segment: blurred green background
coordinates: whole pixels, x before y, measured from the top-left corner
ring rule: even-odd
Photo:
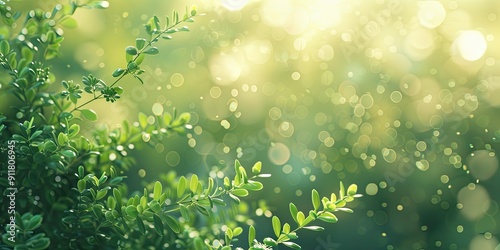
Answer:
[[[249,167],[260,160],[273,178],[265,183],[265,191],[249,196],[252,207],[266,199],[254,215],[263,236],[272,234],[269,217],[274,213],[289,219],[287,202],[295,202],[303,211],[310,208],[310,189],[315,188],[324,196],[338,189],[338,182],[357,183],[364,197],[354,203],[354,214],[341,214],[339,222],[320,234],[304,232],[299,240],[306,249],[499,249],[499,192],[498,155],[500,132],[500,0],[429,1],[379,0],[271,0],[137,1],[111,1],[108,10],[78,10],[75,16],[79,26],[66,31],[62,57],[52,63],[59,81],[72,79],[77,81],[90,72],[106,81],[111,81],[113,69],[126,66],[124,48],[134,43],[136,37],[145,36],[143,25],[154,13],[161,17],[175,9],[182,10],[194,3],[202,14],[189,27],[192,32],[175,34],[173,40],[159,43],[160,55],[147,58],[143,67],[146,71],[143,85],[131,78],[123,83],[125,92],[120,101],[103,109],[98,102],[91,107],[99,113],[101,122],[114,126],[124,119],[135,120],[139,111],[152,115],[156,112],[177,110],[191,112],[193,128],[186,137],[174,137],[162,144],[134,152],[139,164],[129,174],[129,183],[155,180],[159,174],[174,170],[181,174],[194,173],[216,176],[221,172],[231,174],[234,158]],[[11,6],[21,9],[38,6],[50,11],[58,0],[12,1]],[[91,131],[98,124],[86,123],[85,127]]]

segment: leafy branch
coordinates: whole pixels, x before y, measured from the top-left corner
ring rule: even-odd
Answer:
[[[185,22],[194,22],[193,18],[197,13],[197,9],[196,5],[193,5],[189,12],[187,8],[183,18],[179,20],[179,13],[175,10],[172,12],[172,24],[169,15],[165,17],[166,22],[165,27],[161,30],[159,18],[155,15],[144,25],[146,32],[148,35],[148,39],[142,38],[137,38],[135,46],[129,46],[125,49],[127,65],[126,68],[117,68],[111,75],[118,78],[112,82],[108,87],[102,80],[84,82],[89,88],[87,92],[94,94],[93,98],[80,105],[76,106],[76,101],[75,106],[70,112],[71,113],[98,99],[104,98],[108,101],[114,102],[123,91],[120,87],[113,87],[129,73],[143,84],[143,80],[139,76],[145,72],[140,66],[147,55],[155,55],[159,53],[159,49],[153,45],[161,39],[167,40],[171,40],[172,38],[171,34],[181,31],[190,31],[186,25],[180,28],[175,28]],[[96,96],[95,92],[98,89],[101,93]],[[99,83],[99,87],[96,88],[97,83]]]

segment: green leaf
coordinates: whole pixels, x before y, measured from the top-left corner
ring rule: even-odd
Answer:
[[[231,193],[234,195],[241,197],[244,197],[248,195],[249,194],[248,190],[242,189],[234,189]]]
[[[269,246],[276,246],[279,244],[276,242],[277,241],[269,237],[268,237],[264,239],[263,242],[264,243]]]
[[[126,70],[121,68],[117,68],[113,73],[112,76],[114,77],[118,77],[122,75]]]
[[[142,220],[139,216],[136,217],[137,225],[141,234],[145,235],[146,233],[146,229],[144,224]]]
[[[72,124],[69,129],[68,133],[68,137],[71,138],[75,137],[80,131],[80,126],[77,124]]]
[[[27,249],[35,250],[39,250],[48,248],[50,244],[50,239],[46,237],[44,237],[43,236],[43,234],[37,234],[44,238],[39,238],[34,239],[35,236],[29,239],[31,239],[26,244]],[[16,247],[14,249],[22,249],[24,248]]]
[[[69,140],[67,135],[62,132],[61,131],[58,135],[58,143],[59,145],[63,145],[67,143]]]
[[[0,43],[0,53],[3,54],[3,55],[5,58],[10,51],[10,46],[7,40],[2,40]]]
[[[324,228],[319,226],[307,226],[302,228],[313,231],[319,231],[317,232],[321,231],[324,231]]]
[[[301,211],[300,210],[297,214],[297,224],[300,226],[302,226],[304,222],[305,216],[303,212]]]
[[[345,194],[345,188],[342,181],[340,181],[340,186],[339,195],[339,199],[342,200],[344,198]]]
[[[91,109],[86,109],[82,110],[79,110],[83,116],[84,117],[90,121],[96,121],[98,117],[96,113],[96,112]]]
[[[182,217],[188,222],[190,221],[190,218],[189,211],[186,206],[182,205],[180,205],[180,212]]]
[[[128,46],[127,48],[126,46],[126,53],[130,55],[137,55],[138,51],[136,47],[132,46]]]
[[[336,223],[338,220],[338,218],[333,214],[329,212],[322,212],[324,213],[320,214],[318,218],[323,221],[330,223]]]
[[[352,184],[348,187],[347,194],[350,196],[354,196],[357,192],[357,186],[356,184]]]
[[[244,230],[240,227],[237,227],[233,229],[233,233],[234,237],[236,237],[240,235],[243,231]]]
[[[81,179],[77,182],[77,186],[80,193],[83,193],[84,189],[85,191],[86,185],[86,181],[85,181],[82,179]]]
[[[235,202],[239,204],[240,203],[240,199],[236,196],[231,193],[229,193],[229,197],[235,201]]]
[[[197,237],[194,240],[194,242],[195,250],[202,250],[206,249],[203,243],[203,240],[201,238]]]
[[[176,233],[180,233],[181,229],[181,228],[178,222],[171,216],[165,214],[164,217],[165,221],[170,228]]]
[[[234,235],[233,236],[233,232],[231,228],[227,228],[226,232],[225,230],[225,234],[229,239],[229,241],[232,239]]]
[[[252,173],[256,175],[257,175],[261,172],[262,164],[259,160],[258,162],[256,162],[252,168]]]
[[[153,200],[151,201],[149,206],[152,211],[156,213],[160,212],[161,210],[161,205],[157,202],[159,201]]]
[[[128,216],[132,218],[134,218],[138,216],[138,212],[136,206],[132,205],[128,205],[125,210]]]
[[[252,225],[249,228],[248,238],[248,242],[249,246],[253,246],[253,242],[255,239],[256,234],[255,229]]]
[[[297,244],[293,242],[282,242],[284,245],[295,250],[299,250],[301,249],[300,245]]]
[[[317,211],[319,208],[321,202],[320,199],[319,192],[318,194],[317,190],[313,189],[312,192],[312,202],[314,209],[314,211]]]
[[[140,126],[144,129],[147,125],[147,115],[141,112],[139,112],[138,117]]]
[[[39,131],[35,131],[30,137],[30,140],[32,140],[36,138],[41,134],[42,134],[43,131],[41,130],[37,130]]]
[[[151,47],[144,51],[144,54],[153,55],[155,55],[159,53],[159,52],[158,48],[154,47]]]
[[[297,222],[297,216],[298,210],[296,206],[294,205],[296,204],[290,203],[289,206],[290,213],[295,222]]]
[[[136,46],[138,50],[139,50],[143,49],[147,41],[146,39],[142,38],[137,38],[136,41]]]
[[[197,13],[197,6],[193,4],[191,7],[190,11],[190,15],[193,16],[195,16]]]
[[[121,207],[122,205],[122,196],[120,192],[117,188],[114,188],[113,191],[113,196],[117,202],[118,207]]]
[[[29,220],[27,224],[25,224],[25,228],[23,228],[27,231],[31,231],[41,226],[42,220],[42,216],[40,215],[33,215]]]
[[[83,178],[84,176],[84,168],[81,164],[78,168],[78,176],[79,178]]]
[[[272,225],[274,233],[276,237],[279,237],[281,233],[281,224],[279,218],[277,216],[273,216],[272,219]]]
[[[190,189],[192,193],[196,193],[198,185],[198,176],[195,174],[194,173],[191,177],[190,184]]]
[[[159,201],[162,191],[162,184],[158,181],[156,181],[154,187],[153,196],[155,200]]]
[[[186,187],[186,182],[187,182],[185,177],[183,176],[182,175],[179,179],[177,186],[177,196],[178,198],[182,197],[183,193],[184,194]]]
[[[156,214],[153,215],[153,220],[155,231],[161,236],[165,235],[164,234],[164,226],[162,221],[160,217]]]
[[[262,189],[263,188],[263,184],[260,182],[249,180],[249,182],[242,185],[241,187],[250,191],[258,191]]]
[[[61,154],[64,156],[69,158],[76,157],[76,153],[72,150],[65,150],[61,151]]]

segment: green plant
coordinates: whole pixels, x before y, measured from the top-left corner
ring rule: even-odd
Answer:
[[[15,199],[11,208],[1,211],[2,224],[6,224],[0,247],[20,249],[117,249],[173,248],[190,249],[231,249],[243,231],[242,223],[231,217],[222,221],[211,218],[237,207],[250,192],[262,190],[263,186],[259,179],[271,176],[261,173],[262,163],[256,162],[251,169],[251,176],[236,159],[233,177],[201,179],[198,175],[178,176],[172,171],[144,187],[143,192],[130,192],[123,182],[127,172],[136,162],[128,154],[137,145],[158,143],[174,134],[184,134],[189,128],[190,114],[173,112],[154,116],[154,122],[148,122],[148,115],[139,113],[137,122],[132,125],[127,121],[115,128],[102,127],[86,137],[79,124],[81,120],[98,121],[96,112],[86,107],[89,103],[101,100],[112,103],[119,100],[124,88],[117,85],[129,75],[142,82],[141,76],[145,71],[140,67],[146,56],[158,54],[160,50],[153,45],[162,39],[170,40],[173,33],[190,30],[185,26],[178,28],[181,23],[192,21],[197,12],[196,6],[188,8],[181,19],[177,10],[162,21],[155,15],[144,25],[147,38],[137,38],[135,45],[125,48],[126,62],[125,67],[116,69],[112,74],[115,80],[110,84],[90,74],[83,77],[81,83],[71,80],[61,80],[62,91],[54,92],[50,86],[56,83],[56,78],[51,72],[50,61],[58,57],[60,46],[64,39],[60,29],[73,26],[75,21],[71,16],[79,8],[106,8],[107,1],[70,1],[68,6],[56,5],[50,13],[36,8],[25,15],[12,11],[8,4],[0,2],[1,19],[5,26],[0,32],[1,95],[14,95],[12,110],[5,110],[0,113],[0,130],[2,138],[1,175],[0,184],[4,190],[0,200],[4,205]],[[339,211],[352,211],[344,206],[356,198],[356,185],[352,185],[346,190],[341,182],[339,195],[321,199],[317,191],[312,191],[313,209],[306,214],[290,202],[290,213],[297,226],[293,227],[275,216],[271,219],[276,238],[268,237],[260,241],[256,239],[255,226],[249,225],[248,244],[249,249],[268,249],[280,244],[296,249],[301,247],[293,242],[299,229],[321,231],[322,227],[309,225],[317,219],[331,223],[338,221],[333,213]],[[90,95],[87,101],[81,101],[83,95]],[[219,230],[224,224],[226,229],[222,235]],[[24,16],[24,22],[19,21]]]

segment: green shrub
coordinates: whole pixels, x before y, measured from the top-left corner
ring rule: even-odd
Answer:
[[[126,61],[123,67],[113,71],[114,82],[108,83],[92,75],[83,76],[81,82],[74,80],[60,80],[61,87],[50,87],[57,84],[56,76],[51,73],[50,61],[58,58],[59,49],[64,39],[61,28],[73,26],[75,21],[71,16],[79,8],[107,8],[107,1],[90,1],[84,4],[74,1],[65,6],[57,5],[50,11],[36,9],[23,14],[12,10],[8,4],[0,1],[1,18],[4,26],[0,31],[1,96],[14,96],[10,109],[3,109],[0,114],[1,150],[0,184],[2,188],[1,224],[6,225],[0,248],[29,249],[160,249],[168,248],[191,249],[230,249],[237,245],[246,246],[250,249],[271,249],[279,243],[296,250],[301,248],[294,242],[300,229],[323,231],[322,227],[314,224],[319,220],[331,223],[337,222],[336,211],[353,212],[345,205],[359,196],[354,184],[345,189],[341,182],[339,194],[321,198],[316,190],[312,190],[312,207],[310,211],[299,211],[293,203],[288,206],[293,222],[284,224],[276,215],[270,220],[275,235],[261,239],[256,239],[256,229],[250,220],[236,220],[234,215],[214,220],[226,210],[229,214],[249,192],[263,190],[263,184],[258,181],[271,175],[261,173],[262,164],[258,161],[251,168],[243,167],[237,159],[234,165],[235,175],[221,178],[202,178],[195,174],[179,176],[172,170],[156,181],[145,186],[143,192],[131,191],[123,181],[128,171],[136,163],[129,153],[136,145],[161,142],[174,134],[184,134],[189,128],[190,113],[165,112],[157,117],[152,125],[147,120],[149,116],[140,112],[134,126],[125,120],[118,128],[103,127],[95,131],[81,131],[80,121],[98,121],[97,113],[86,106],[93,102],[106,102],[110,105],[119,99],[124,90],[119,84],[131,76],[142,83],[141,76],[145,71],[140,67],[145,58],[159,53],[156,43],[163,39],[170,40],[174,33],[190,30],[183,23],[192,22],[197,12],[196,6],[187,9],[181,17],[177,11],[161,20],[155,15],[144,25],[147,38],[136,38],[135,45],[125,48]],[[237,242],[244,229],[248,229],[244,237],[248,242]]]

